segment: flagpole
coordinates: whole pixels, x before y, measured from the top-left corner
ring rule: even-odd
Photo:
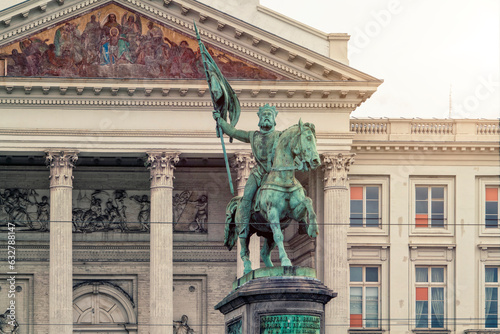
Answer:
[[[234,191],[230,169],[224,141],[223,132],[219,123],[219,118],[216,121],[216,131],[217,137],[221,138],[221,142],[224,158],[225,164],[228,177],[229,185],[231,194],[234,196]],[[211,92],[211,86],[210,84],[208,71],[205,62],[205,58],[204,53],[201,48],[202,42],[195,22],[193,21],[199,45],[200,52],[205,73],[207,81],[210,90]],[[214,110],[216,110],[216,106],[215,102],[212,97],[212,101]]]

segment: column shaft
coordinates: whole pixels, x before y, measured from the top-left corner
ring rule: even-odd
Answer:
[[[243,196],[245,186],[252,169],[256,163],[252,154],[249,150],[248,152],[239,152],[235,154],[234,166],[237,170],[238,175],[237,180],[237,196]],[[250,240],[249,246],[250,258],[252,265],[252,269],[256,269],[260,268],[260,239],[257,235],[253,235]],[[240,256],[241,246],[239,242],[237,244],[237,277],[243,276],[244,270],[244,265]]]
[[[172,205],[173,177],[174,163],[178,162],[178,153],[159,152],[155,153],[149,153],[148,160],[150,164],[151,197],[150,230],[150,334],[168,334],[173,332],[173,227],[171,222],[173,221]]]
[[[334,291],[338,293],[337,297],[327,304],[325,309],[326,329],[326,334],[347,333],[349,325],[348,317],[349,313],[349,299],[348,295],[349,291],[349,282],[348,278],[349,268],[347,257],[347,232],[349,220],[349,199],[347,171],[353,162],[353,155],[334,154],[324,155],[324,224],[324,284]]]
[[[73,304],[72,239],[72,173],[73,163],[77,158],[75,152],[47,152],[47,162],[50,168],[50,251],[49,274],[49,321],[50,333],[71,334],[73,329]]]

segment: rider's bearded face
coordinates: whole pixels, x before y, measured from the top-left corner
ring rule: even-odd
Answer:
[[[259,116],[259,122],[258,126],[262,129],[267,131],[270,130],[276,125],[275,120],[274,113],[270,110],[264,110]]]

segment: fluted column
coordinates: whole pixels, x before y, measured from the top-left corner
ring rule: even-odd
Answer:
[[[175,152],[148,152],[148,161],[150,172],[150,182],[151,193],[150,200],[151,206],[150,223],[150,334],[171,334],[173,331],[173,228],[172,223],[173,219],[172,206],[174,164],[179,161],[179,153]]]
[[[72,239],[72,179],[73,181],[72,170],[77,159],[77,152],[73,151],[57,151],[59,152],[48,151],[46,154],[46,162],[50,170],[50,251],[49,274],[49,321],[50,333],[71,334],[73,329],[73,288]]]
[[[245,186],[249,176],[256,163],[252,153],[248,150],[243,152],[239,152],[235,154],[234,162],[233,166],[237,169],[237,196],[243,196]],[[256,269],[260,268],[260,239],[257,235],[253,235],[250,240],[249,246],[250,256],[250,260],[252,263],[252,269]],[[243,276],[244,270],[244,265],[240,256],[241,246],[239,242],[237,244],[237,277]]]
[[[326,322],[326,334],[347,333],[349,325],[348,317],[349,311],[348,298],[349,288],[349,282],[348,278],[349,268],[347,258],[347,233],[349,221],[349,203],[348,180],[347,174],[350,166],[354,161],[354,154],[332,153],[323,153],[324,179],[324,284],[334,291],[338,293],[337,297],[326,305],[325,316]]]

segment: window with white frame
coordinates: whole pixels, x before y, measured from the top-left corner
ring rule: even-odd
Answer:
[[[446,204],[445,197],[446,199],[446,185],[427,186],[417,185],[415,188],[415,228],[444,228],[446,223],[446,212],[445,208]]]
[[[410,177],[410,185],[409,189],[410,201],[409,215],[410,231],[410,235],[453,235],[455,232],[454,219],[455,193],[455,177]]]
[[[350,267],[350,327],[354,329],[359,328],[380,328],[380,281],[380,267],[376,266],[368,266],[354,265]]]
[[[484,215],[484,223],[486,229],[499,228],[499,192],[500,186],[486,186],[485,189]]]
[[[374,227],[379,228],[381,225],[381,185],[350,185],[350,227]]]
[[[485,269],[485,328],[499,328],[499,301],[498,294],[500,285],[498,279],[500,268],[499,266],[486,266]]]
[[[446,293],[446,268],[443,266],[416,266],[415,271],[415,329],[445,328],[445,307],[446,303],[445,299]]]

